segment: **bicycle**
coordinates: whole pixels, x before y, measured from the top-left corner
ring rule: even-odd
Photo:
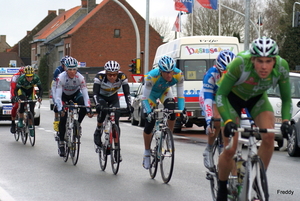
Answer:
[[[255,134],[264,133],[281,133],[280,129],[261,129],[257,127],[253,124],[251,124],[251,128],[238,128],[237,131],[232,132],[238,132],[239,136],[238,145],[235,157],[234,158],[236,170],[232,172],[228,179],[228,199],[233,200],[250,201],[254,200],[267,201],[269,198],[267,177],[263,163],[261,159],[257,154],[257,142]],[[212,181],[218,181],[218,170],[214,164],[214,169],[207,172],[207,177],[211,182],[211,187],[213,200],[216,200],[216,193],[218,189],[217,184],[219,182],[214,182],[216,185],[212,185]],[[243,159],[242,152],[242,147],[245,143],[248,146],[247,151],[247,156],[246,160]],[[241,132],[249,132],[249,138],[245,139],[241,138]],[[225,149],[231,148],[233,141],[230,136],[230,143]],[[245,119],[252,119],[250,118],[242,118]]]
[[[95,145],[96,147],[96,153],[98,153],[99,157],[99,161],[101,170],[104,171],[106,168],[108,155],[111,155],[111,164],[112,170],[115,175],[118,173],[119,167],[121,161],[120,148],[120,130],[118,126],[115,122],[115,114],[116,112],[127,111],[127,109],[117,107],[113,107],[111,108],[103,108],[100,110],[104,111],[108,111],[102,126],[104,129],[104,136],[103,133],[103,129],[101,129],[100,134],[101,132],[101,138],[102,146]]]
[[[223,143],[222,135],[221,131],[220,131],[215,140],[212,146],[213,165],[213,167],[209,169],[206,173],[206,179],[210,181],[211,192],[212,194],[213,200],[216,200],[217,196],[218,186],[218,179],[219,181],[218,174],[218,170],[216,164],[217,164],[219,155],[221,154],[224,148]],[[211,128],[214,128],[214,122],[217,121],[221,121],[221,119],[217,118],[212,118],[210,124]]]
[[[78,105],[72,101],[68,101],[63,107],[63,111],[66,111],[67,118],[66,123],[66,130],[64,138],[65,140],[64,147],[65,145],[65,156],[63,157],[63,161],[65,162],[69,161],[68,160],[69,155],[72,158],[72,162],[74,166],[77,164],[79,156],[80,146],[81,142],[80,141],[81,135],[79,127],[78,116],[79,118],[79,111],[77,111],[81,108],[89,108],[89,106],[82,105]],[[55,139],[58,143],[58,147],[60,146],[59,141],[59,140],[56,135]]]
[[[151,163],[149,171],[151,179],[155,179],[159,162],[160,164],[161,175],[164,183],[168,183],[172,176],[174,166],[175,150],[173,134],[167,124],[167,120],[168,120],[170,115],[174,113],[182,113],[182,110],[155,109],[154,110],[156,122],[155,120],[155,126],[152,133],[152,138],[150,146],[150,151]],[[163,112],[162,118],[159,118],[158,113]]]
[[[29,135],[29,139],[31,146],[34,146],[35,144],[35,130],[34,117],[32,113],[28,108],[30,108],[29,103],[35,103],[38,101],[36,100],[22,100],[18,102],[21,103],[25,103],[24,106],[24,113],[23,122],[24,126],[22,128],[18,127],[18,124],[16,124],[16,133],[14,133],[15,140],[18,141],[21,135],[22,142],[25,146]],[[17,114],[17,118],[15,119],[19,119]],[[30,133],[31,130],[33,130],[34,131]],[[20,105],[19,103],[19,107],[20,109]]]

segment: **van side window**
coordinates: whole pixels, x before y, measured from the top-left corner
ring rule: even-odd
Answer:
[[[207,66],[207,62],[204,60],[198,61],[200,60],[188,60],[184,61],[184,68],[182,68],[185,78],[185,80],[203,80],[204,75],[206,72]]]

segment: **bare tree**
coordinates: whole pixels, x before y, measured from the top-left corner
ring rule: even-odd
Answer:
[[[150,21],[150,25],[160,34],[163,39],[164,42],[167,42],[175,38],[171,30],[172,28],[168,19],[156,18],[152,18]]]
[[[220,30],[222,36],[232,36],[236,34],[240,35],[242,39],[244,38],[245,18],[243,14],[245,13],[245,0],[233,0],[231,1],[222,1],[221,12],[221,32]],[[183,25],[184,29],[184,34],[188,36],[192,35],[218,35],[219,21],[219,10],[214,10],[203,8],[199,8],[198,10],[194,10],[194,15],[190,14],[185,24]],[[251,6],[250,11],[251,14],[250,19],[251,21],[249,29],[249,37],[251,41],[258,37],[258,25],[256,24],[258,19],[258,14],[261,10],[256,8],[263,7],[260,2],[256,1],[251,1]],[[192,16],[194,17],[193,22],[193,34],[191,28]]]

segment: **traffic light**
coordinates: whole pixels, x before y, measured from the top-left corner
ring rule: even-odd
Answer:
[[[136,72],[137,74],[141,74],[141,61],[138,57],[138,59],[136,59]]]
[[[300,13],[298,10],[296,13],[295,11],[295,15],[294,18],[295,16],[294,23],[294,27],[299,27],[300,25]]]
[[[133,63],[129,64],[129,67],[132,68],[128,70],[133,74],[136,74],[137,69],[136,66],[136,59],[132,59],[131,62]]]

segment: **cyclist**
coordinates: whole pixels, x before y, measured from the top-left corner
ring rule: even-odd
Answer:
[[[175,100],[170,87],[177,84],[178,110],[184,110],[185,102],[183,94],[184,86],[184,76],[181,70],[176,67],[176,62],[171,57],[167,56],[163,56],[158,63],[158,68],[152,69],[147,75],[145,81],[145,85],[142,97],[142,102],[144,109],[146,117],[145,127],[143,133],[145,150],[143,160],[143,166],[146,170],[150,168],[150,145],[152,136],[151,134],[156,120],[152,118],[152,110],[156,105],[157,99],[160,99],[161,103],[163,103],[164,107],[171,110],[175,110]],[[174,127],[175,121],[175,114],[171,114],[171,118],[168,121],[168,126],[172,132]]]
[[[101,108],[110,106],[115,107],[120,107],[120,105],[117,90],[122,87],[124,94],[125,100],[127,104],[127,107],[130,112],[132,111],[130,91],[129,88],[127,76],[122,72],[120,70],[120,66],[118,62],[112,60],[105,63],[104,68],[105,70],[101,71],[95,76],[94,81],[93,89],[94,99],[96,106],[96,112],[98,113],[97,120],[97,127],[94,133],[94,143],[98,146],[102,146],[101,138],[103,121],[104,121],[108,111],[101,111]],[[120,113],[117,112],[115,115],[115,122],[119,127],[119,121]],[[121,157],[120,160],[121,162]]]
[[[51,84],[52,100],[53,98],[54,106],[53,110],[54,112],[54,119],[53,126],[54,130],[58,132],[59,130],[59,116],[55,102],[55,92],[57,81],[57,77],[58,79],[59,74],[65,71],[66,71],[66,66],[64,64],[65,59],[69,57],[70,56],[65,56],[61,58],[61,65],[56,68],[53,74],[53,80]]]
[[[212,66],[206,73],[203,79],[203,85],[200,91],[200,95],[199,100],[200,106],[205,113],[206,125],[206,133],[208,136],[208,143],[206,148],[203,154],[204,160],[204,165],[207,169],[212,168],[212,161],[213,163],[212,154],[212,147],[216,137],[220,131],[220,122],[215,122],[214,125],[215,129],[210,126],[211,121],[212,117],[217,118],[221,118],[217,108],[215,100],[215,95],[217,91],[218,87],[217,83],[223,74],[224,71],[226,71],[226,66],[235,58],[235,54],[228,50],[222,50],[219,54],[216,60],[216,65]]]
[[[239,53],[237,57],[227,66],[227,72],[223,77],[216,95],[216,102],[217,106],[225,125],[224,130],[224,145],[228,144],[228,139],[232,129],[236,129],[239,124],[241,109],[246,107],[258,128],[274,128],[275,120],[274,113],[266,92],[271,87],[275,87],[278,83],[280,91],[282,103],[282,121],[281,130],[285,139],[292,128],[289,124],[292,109],[290,83],[289,82],[289,66],[287,62],[278,55],[278,47],[275,41],[266,37],[262,37],[253,41],[249,50]],[[218,168],[219,170],[219,188],[217,198],[218,201],[223,200],[227,200],[227,182],[228,176],[232,168],[232,157],[234,156],[237,146],[238,135],[236,134],[233,139],[233,145],[231,149],[223,151],[219,158]],[[274,149],[274,133],[261,134],[262,142],[258,150],[258,154],[262,160],[265,168],[267,169]]]
[[[12,105],[11,116],[11,120],[12,120],[10,132],[14,134],[15,132],[16,134],[16,126],[15,122],[17,111],[17,110],[19,106],[18,102],[16,100],[14,92],[15,88],[16,88],[17,82],[20,76],[24,74],[24,67],[20,67],[19,72],[14,74],[11,79],[10,87],[11,99]]]
[[[24,74],[20,76],[17,82],[14,92],[15,97],[17,97],[16,100],[34,100],[36,95],[34,90],[35,84],[39,89],[39,93],[37,96],[38,101],[41,102],[42,100],[42,94],[43,92],[40,79],[39,76],[34,73],[34,68],[30,66],[26,66],[24,69]],[[19,116],[18,127],[21,128],[25,125],[23,125],[24,111],[24,103],[20,104],[19,112]],[[31,112],[34,116],[34,111],[35,103],[29,103]],[[34,134],[34,130],[30,129],[30,135],[33,136]],[[32,124],[34,120],[32,118],[31,122]]]
[[[79,105],[90,106],[89,98],[85,80],[83,76],[77,71],[77,67],[78,63],[76,59],[72,57],[65,58],[64,64],[68,70],[63,72],[58,76],[57,80],[57,84],[55,92],[55,102],[57,105],[57,109],[60,114],[59,131],[59,140],[60,138],[59,147],[59,155],[63,158],[65,155],[64,143],[64,138],[66,130],[66,122],[67,116],[63,110],[63,102],[69,101],[71,100]],[[91,110],[90,108],[80,108],[78,120],[79,124],[79,131],[81,135],[81,125],[80,125],[84,118],[87,113],[89,117],[92,117]]]

